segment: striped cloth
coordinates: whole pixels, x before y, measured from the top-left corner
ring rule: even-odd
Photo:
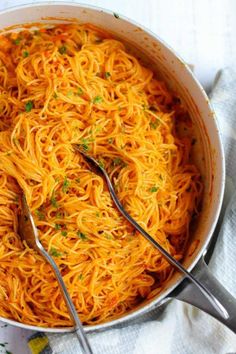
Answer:
[[[169,305],[152,311],[134,322],[130,322],[125,326],[108,330],[100,333],[89,334],[89,339],[95,354],[216,354],[236,354],[236,335],[216,320],[199,310],[189,305],[173,300]],[[235,160],[236,150],[236,72],[227,68],[218,75],[210,98],[217,115],[225,151],[227,171],[226,190],[221,217],[222,222],[216,246],[210,262],[210,268],[223,285],[236,297],[236,244],[235,240],[236,220],[236,164]],[[55,334],[46,335],[41,333],[37,333],[29,339],[29,347],[33,354],[47,354],[51,353],[70,354],[77,354],[81,353],[76,337],[72,334],[59,335]]]

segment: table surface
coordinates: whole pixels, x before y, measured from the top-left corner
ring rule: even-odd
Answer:
[[[206,90],[209,91],[212,86],[216,72],[220,69],[226,66],[236,66],[236,47],[235,43],[236,31],[236,1],[231,0],[139,0],[81,0],[82,3],[96,5],[110,9],[117,13],[123,14],[135,20],[150,29],[157,34],[170,45],[173,49],[177,51],[185,61],[194,65],[194,70],[196,75]],[[28,354],[27,339],[31,332],[9,326],[5,327],[0,321],[0,344],[8,343],[3,346],[0,345],[0,353],[7,353],[7,350],[15,354]],[[34,0],[0,0],[0,10],[22,3],[30,3]]]

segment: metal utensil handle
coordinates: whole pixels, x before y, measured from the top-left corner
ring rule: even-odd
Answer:
[[[54,260],[46,251],[42,245],[39,239],[38,231],[31,213],[25,196],[22,190],[22,210],[19,219],[19,230],[22,237],[30,246],[38,252],[40,252],[44,259],[46,259],[49,264],[54,272],[55,275],[58,282],[68,309],[71,318],[75,325],[75,331],[84,354],[93,354],[89,343],[81,322],[78,315],[71,298],[68,292],[63,279],[59,270]]]
[[[151,236],[126,212],[115,193],[114,189],[109,177],[104,169],[101,166],[100,169],[103,173],[106,179],[109,190],[112,198],[116,206],[121,213],[140,233],[157,249],[164,255],[166,259],[186,276],[201,292],[208,300],[219,314],[223,318],[228,319],[229,315],[227,311],[217,298],[215,297],[207,287],[196,278],[176,260]]]
[[[190,304],[200,309],[209,314],[218,320],[225,325],[235,333],[236,333],[236,300],[223,286],[214,276],[205,262],[203,258],[194,269],[193,272],[196,278],[200,280],[217,298],[224,306],[230,315],[227,319],[219,315],[219,314],[212,305],[193,284],[185,280],[177,289],[173,291],[170,297],[175,298],[182,301]]]
[[[74,305],[68,292],[62,277],[58,268],[55,262],[52,257],[51,258],[38,241],[37,244],[39,248],[39,250],[46,259],[51,266],[54,272],[58,282],[63,295],[63,297],[65,301],[68,308],[71,319],[74,321],[75,325],[75,333],[77,336],[84,354],[93,354],[93,352],[89,343],[85,332]]]

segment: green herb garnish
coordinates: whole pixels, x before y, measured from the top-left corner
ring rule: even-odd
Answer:
[[[25,58],[29,56],[29,52],[28,51],[24,51],[23,54],[23,58]]]
[[[77,178],[75,181],[78,183],[80,183],[80,178]]]
[[[67,92],[67,97],[69,97],[73,95],[73,91],[71,90]]]
[[[67,235],[67,231],[63,230],[61,232],[62,236],[66,237]]]
[[[88,140],[83,138],[81,141],[82,141],[82,144],[81,145],[84,151],[88,151],[89,149]]]
[[[33,101],[29,101],[25,104],[25,108],[26,112],[30,112],[34,106]]]
[[[82,147],[84,151],[88,151],[89,149],[89,145],[88,145],[89,143],[94,141],[94,140],[93,138],[89,138],[85,139],[87,138],[82,138],[81,140],[81,144],[80,144]]]
[[[99,166],[104,169],[105,166],[103,161],[99,160],[98,159]]]
[[[70,185],[70,182],[67,178],[66,176],[63,182],[62,189],[63,193],[67,193],[68,190]]]
[[[107,234],[104,235],[106,239],[111,240],[114,238],[109,234],[105,233]]]
[[[54,99],[57,99],[58,97],[57,93],[54,93],[53,96]]]
[[[39,220],[44,220],[45,219],[45,215],[44,214],[40,209],[36,209],[35,212],[35,213]]]
[[[113,144],[114,140],[114,138],[109,138],[108,141],[109,144]]]
[[[83,90],[79,87],[77,90],[77,95],[79,95],[79,96],[83,94]]]
[[[105,72],[105,74],[104,74],[106,79],[110,77],[111,76],[110,72]]]
[[[153,193],[158,191],[158,187],[154,186],[150,188],[150,192]]]
[[[77,236],[83,240],[86,240],[87,238],[87,236],[83,233],[79,231],[77,232]]]
[[[147,105],[146,104],[142,104],[142,110],[145,111],[147,110]]]
[[[122,159],[120,158],[114,158],[113,163],[114,166],[117,166],[123,163]]]
[[[79,280],[82,280],[83,279],[83,275],[81,273],[78,277]]]
[[[59,257],[62,255],[59,251],[58,253],[58,250],[53,247],[51,247],[50,252],[51,255],[55,257]]]
[[[58,49],[60,54],[62,55],[66,53],[67,51],[66,45],[65,47],[64,45],[62,46]]]
[[[117,13],[113,13],[113,16],[117,19],[119,19],[119,15]]]
[[[22,39],[18,38],[13,41],[13,42],[15,45],[19,45],[21,40]]]
[[[152,121],[150,122],[150,126],[152,130],[154,130],[159,126],[159,122],[157,118],[154,122]]]
[[[53,207],[58,208],[58,205],[57,200],[55,195],[55,191],[53,191],[52,196],[50,200],[51,203]]]
[[[95,104],[103,102],[102,101],[102,97],[98,96],[96,96],[93,100],[92,102]]]
[[[55,228],[56,230],[60,230],[62,226],[59,224],[55,224]]]

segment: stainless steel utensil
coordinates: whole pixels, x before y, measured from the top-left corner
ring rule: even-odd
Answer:
[[[169,254],[159,243],[138,224],[130,215],[124,208],[120,202],[116,194],[112,183],[106,171],[96,159],[90,156],[78,145],[74,145],[75,150],[82,154],[85,160],[89,165],[92,170],[96,173],[100,174],[104,177],[108,187],[111,196],[117,208],[120,212],[130,224],[144,236],[170,263],[187,277],[210,302],[215,309],[223,318],[228,319],[229,317],[228,311],[226,309],[218,300],[207,287],[192,274],[188,270],[184,268],[182,264]]]
[[[79,318],[76,310],[59,270],[55,262],[52,257],[48,254],[42,245],[39,240],[38,233],[37,229],[34,222],[33,217],[29,209],[24,193],[22,191],[21,200],[22,207],[19,217],[19,222],[18,231],[21,239],[26,241],[29,246],[42,255],[45,260],[50,264],[55,274],[56,278],[58,282],[68,309],[71,318],[75,325],[74,328],[80,344],[84,354],[93,354],[92,350],[85,333],[81,322]]]

